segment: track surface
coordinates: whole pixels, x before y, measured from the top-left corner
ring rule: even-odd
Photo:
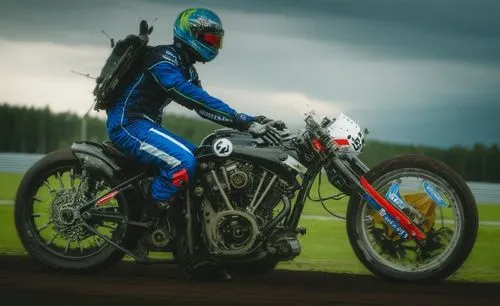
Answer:
[[[209,282],[197,282],[184,279],[178,269],[172,266],[145,266],[132,263],[122,263],[99,275],[64,275],[45,270],[26,257],[16,257],[0,257],[0,306],[27,305],[63,305],[67,306],[88,305],[257,305],[297,304],[302,305],[465,305],[500,305],[500,284],[484,284],[447,282],[431,285],[413,285],[391,284],[369,276],[360,276],[315,272],[301,272],[277,270],[265,276],[248,278],[236,277],[229,281]]]

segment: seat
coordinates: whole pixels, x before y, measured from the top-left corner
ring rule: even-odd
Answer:
[[[134,169],[140,172],[145,171],[149,173],[149,175],[157,176],[159,169],[153,164],[145,164],[138,161],[136,159],[134,156],[129,156],[123,153],[117,148],[113,145],[111,141],[107,140],[102,142],[103,152],[108,155],[112,157],[122,165],[127,166],[128,170]]]

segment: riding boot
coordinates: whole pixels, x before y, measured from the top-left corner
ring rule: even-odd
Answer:
[[[146,199],[145,203],[143,203],[142,215],[141,220],[144,221],[150,221],[159,218],[160,214],[160,207],[152,197],[151,194],[151,186],[149,186],[149,188]]]
[[[173,211],[175,198],[174,197],[166,201],[158,201],[153,198],[152,193],[152,185],[149,185],[147,193],[147,197],[145,202],[143,206],[142,221],[148,221],[158,219],[164,213],[162,212],[167,212],[167,217],[171,215]]]

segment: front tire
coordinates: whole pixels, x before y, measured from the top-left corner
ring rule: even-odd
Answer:
[[[90,198],[81,195],[81,191],[92,181],[102,181],[101,188],[111,188],[119,182],[116,177],[111,177],[104,171],[94,172],[93,176],[84,182],[86,173],[80,162],[74,155],[70,149],[62,149],[48,154],[28,170],[21,182],[16,195],[14,214],[16,228],[20,239],[26,251],[35,259],[46,267],[62,272],[71,273],[84,273],[100,271],[121,260],[124,254],[95,234],[93,235],[78,222],[83,218],[77,214],[76,205],[80,205]],[[107,222],[99,221],[94,223],[96,229],[107,234],[113,241],[123,243],[127,238],[127,225],[123,222],[118,222],[114,225]],[[121,192],[116,198],[109,202],[113,210],[123,215],[130,215],[131,211],[124,196]]]
[[[375,212],[359,195],[353,195],[350,199],[347,211],[347,232],[350,243],[357,257],[370,271],[376,275],[392,281],[403,281],[420,282],[435,281],[447,278],[459,268],[469,256],[476,239],[478,228],[478,216],[475,200],[469,188],[461,177],[446,164],[428,157],[419,155],[405,155],[386,160],[368,172],[365,177],[377,191],[384,195],[392,181],[396,180],[399,185],[404,175],[413,174],[417,177],[421,177],[438,187],[442,194],[450,197],[446,208],[453,208],[453,212],[443,211],[442,207],[426,198],[424,192],[420,191],[420,201],[426,201],[426,213],[434,213],[431,217],[432,221],[426,224],[428,237],[434,237],[438,244],[433,242],[419,249],[414,243],[411,249],[412,242],[406,242],[398,238],[382,221],[378,224],[374,221],[378,218]],[[450,218],[456,217],[454,230],[444,226],[445,217]],[[442,250],[436,248],[446,237],[450,240],[449,245]],[[404,258],[409,250],[416,250],[413,259]],[[437,230],[433,227],[441,221],[443,227]],[[441,220],[436,215],[437,209],[442,213]],[[407,259],[410,263],[402,263]],[[449,224],[454,220],[447,220]],[[378,225],[383,227],[377,229]]]

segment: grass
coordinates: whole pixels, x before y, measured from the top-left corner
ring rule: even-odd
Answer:
[[[290,262],[280,263],[279,267],[284,269],[303,270],[309,270],[352,273],[367,274],[371,274],[357,259],[350,245],[346,234],[345,223],[341,222],[337,222],[316,220],[305,220],[300,224],[304,224],[308,230],[306,235],[300,239],[303,247],[303,251],[294,261]],[[480,226],[477,239],[471,255],[460,269],[449,279],[467,281],[496,282],[500,282],[500,226]]]
[[[300,238],[303,249],[301,254],[293,261],[280,263],[278,269],[309,270],[367,274],[371,274],[358,260],[355,256],[348,241],[344,222],[306,219],[302,219],[300,224],[307,227],[307,234]],[[480,226],[477,241],[470,257],[451,279],[458,280],[493,282],[500,282],[500,226],[486,226]],[[0,253],[17,254],[26,254],[19,240],[14,227],[12,206],[0,206]],[[21,176],[16,174],[0,174],[0,200],[13,199]],[[500,205],[482,204],[478,206],[480,221],[500,221]],[[304,215],[328,215],[320,204],[308,201],[304,210]],[[336,202],[329,202],[327,207],[344,217],[347,204],[347,198]],[[324,187],[323,196],[331,195],[332,191],[329,187]],[[313,191],[311,197],[316,198],[317,194]]]
[[[0,200],[13,200],[17,191],[18,186],[22,178],[22,175],[15,173],[0,173]]]
[[[13,206],[0,206],[0,253],[25,253],[16,232],[13,217]]]
[[[301,254],[294,261],[281,263],[277,268],[296,270],[309,270],[367,274],[371,273],[358,261],[353,252],[347,238],[344,222],[305,219],[300,222],[307,227],[307,234],[300,238],[303,249]],[[477,240],[471,255],[460,270],[450,279],[471,281],[500,282],[500,226],[480,226]],[[26,254],[19,240],[14,227],[12,206],[0,206],[0,252],[10,254]]]

